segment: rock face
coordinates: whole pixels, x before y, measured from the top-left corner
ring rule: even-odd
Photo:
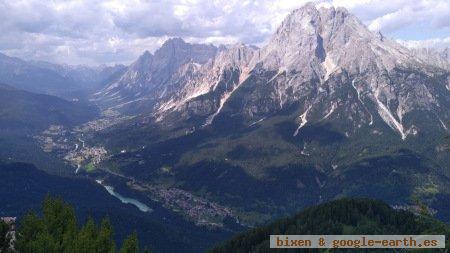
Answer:
[[[413,48],[409,49],[415,54],[415,56],[419,58],[428,64],[432,65],[449,70],[450,68],[450,47],[445,47],[447,48],[440,48],[442,49],[434,48]]]
[[[94,99],[116,105],[115,107],[120,108],[141,101],[145,101],[145,103],[141,102],[143,108],[151,108],[158,99],[165,96],[166,93],[170,92],[170,87],[178,78],[183,79],[183,73],[187,75],[200,65],[205,63],[216,54],[217,48],[211,45],[189,44],[178,38],[166,41],[162,47],[153,54],[146,52],[140,56],[138,60],[132,64],[122,76],[107,86],[95,95]],[[184,67],[184,72],[180,69]]]
[[[182,81],[175,84],[178,86],[172,90],[172,93],[164,97],[160,102],[155,112],[159,120],[163,120],[166,116],[172,112],[180,112],[182,120],[194,116],[208,117],[203,124],[209,124],[213,121],[215,116],[220,112],[227,100],[233,92],[237,90],[249,74],[250,67],[249,64],[257,49],[241,44],[237,44],[231,46],[222,48],[215,58],[211,60],[205,65],[198,67],[188,65],[180,70],[180,76],[189,77],[184,79],[178,79]]]
[[[432,64],[396,42],[368,30],[358,19],[343,8],[318,8],[311,3],[291,13],[283,22],[266,46],[260,49],[241,44],[218,48],[202,45],[191,45],[179,39],[168,40],[153,56],[147,52],[138,59],[119,80],[111,84],[98,94],[103,100],[115,101],[114,106],[119,107],[147,109],[145,115],[164,125],[172,125],[189,120],[194,127],[208,126],[220,115],[238,115],[243,122],[252,122],[270,117],[289,108],[295,111],[297,128],[291,135],[296,135],[307,124],[333,120],[343,132],[350,134],[364,127],[387,126],[404,139],[419,132],[430,124],[446,131],[450,105],[449,90],[449,72],[439,64]],[[427,117],[419,117],[424,112]]]
[[[441,73],[427,73],[431,68],[417,59],[405,48],[379,34],[372,33],[356,18],[344,9],[324,8],[316,9],[314,5],[310,4],[295,11],[287,17],[267,46],[263,48],[253,61],[259,72],[271,72],[275,75],[266,74],[271,78],[262,81],[272,88],[272,94],[279,94],[271,97],[273,104],[279,104],[279,108],[300,101],[302,109],[298,121],[299,126],[294,135],[309,121],[316,121],[336,117],[340,120],[349,120],[354,126],[346,131],[351,131],[365,124],[372,125],[376,119],[381,119],[404,139],[411,130],[412,124],[405,123],[403,119],[406,114],[414,110],[435,110],[442,105],[448,106],[448,93],[444,101],[439,101],[438,94],[442,94],[444,86],[436,87],[433,78]],[[440,111],[440,115],[446,115],[444,111]],[[253,115],[259,111],[252,111]]]

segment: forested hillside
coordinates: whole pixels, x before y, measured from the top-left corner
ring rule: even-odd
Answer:
[[[54,96],[38,94],[16,89],[8,85],[0,84],[0,130],[13,132],[22,131],[37,131],[46,129],[49,125],[54,124],[73,126],[87,121],[96,117],[96,109],[81,103],[71,102]]]
[[[225,243],[211,250],[211,252],[217,253],[222,252],[270,252],[269,247],[269,237],[271,234],[302,235],[316,235],[320,234],[329,235],[362,234],[372,235],[379,234],[395,234],[399,235],[406,234],[434,234],[447,235],[446,241],[447,249],[450,247],[448,239],[450,232],[449,226],[425,215],[420,216],[407,211],[403,211],[395,210],[388,205],[381,201],[368,199],[341,199],[306,209],[300,213],[292,217],[279,220],[264,227],[256,228],[237,236]],[[276,252],[285,252],[288,250],[278,249]],[[439,252],[436,248],[428,252]],[[293,252],[292,248],[288,252]],[[354,248],[351,252],[355,252]]]

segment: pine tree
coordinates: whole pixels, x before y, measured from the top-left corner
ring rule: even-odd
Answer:
[[[75,243],[76,251],[80,253],[87,253],[96,252],[97,244],[97,235],[98,233],[97,228],[94,221],[91,217],[89,217],[86,223],[83,227],[79,232]]]
[[[129,235],[125,240],[123,243],[120,253],[139,253],[139,244],[136,231],[135,233],[134,231],[133,234]]]
[[[102,221],[100,229],[97,240],[97,252],[100,253],[114,253],[116,248],[115,243],[113,239],[114,234],[113,229],[108,218],[104,218]]]
[[[57,253],[61,252],[59,248],[59,244],[57,240],[51,236],[51,234],[46,231],[37,234],[35,239],[34,240],[29,242],[25,251],[18,250],[20,251],[18,252],[31,253]]]
[[[18,234],[16,243],[15,248],[20,252],[32,252],[36,245],[33,243],[38,240],[39,235],[44,234],[46,231],[44,223],[34,212],[31,212],[23,218],[21,226]]]
[[[114,233],[110,222],[108,218],[104,218],[99,228],[94,221],[90,216],[80,230],[77,226],[75,214],[73,209],[70,205],[59,199],[47,197],[43,203],[42,208],[43,218],[38,217],[35,213],[31,212],[23,218],[17,232],[17,239],[14,245],[18,252],[27,253],[116,253],[116,247],[114,239],[113,241]],[[123,242],[121,252],[131,253],[135,253],[139,252],[138,240],[136,231]],[[2,233],[3,227],[0,225],[0,241]],[[0,243],[0,252],[5,252],[1,250],[1,245]]]
[[[42,207],[43,211],[43,220],[45,225],[48,232],[57,242],[59,251],[63,252],[73,247],[74,239],[77,233],[77,223],[75,213],[72,207],[61,199],[53,198],[47,196],[43,203]]]

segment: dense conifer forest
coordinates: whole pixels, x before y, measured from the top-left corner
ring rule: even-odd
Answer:
[[[447,251],[450,246],[448,239],[450,232],[450,226],[444,223],[438,221],[430,217],[425,213],[421,214],[414,214],[408,211],[396,210],[381,201],[368,199],[351,199],[345,198],[308,208],[293,217],[281,219],[267,226],[256,228],[237,236],[230,240],[212,249],[213,253],[226,252],[244,253],[251,252],[296,252],[293,248],[288,250],[284,249],[269,250],[269,237],[271,234],[302,235],[340,235],[363,234],[370,235],[383,234],[387,235],[392,234],[400,235],[435,234],[446,235],[446,241]],[[388,252],[385,250],[372,250],[360,249],[360,252]],[[311,250],[304,249],[297,252],[322,252],[317,249]],[[444,252],[437,249],[433,249],[428,251],[418,251],[421,252]],[[348,252],[340,249],[332,252]],[[351,248],[350,252],[357,252],[359,251]],[[330,253],[329,249],[322,251]]]
[[[15,234],[16,239],[12,242],[13,248],[9,247],[11,238],[8,234],[9,226],[3,222],[0,225],[0,252],[47,253],[75,252],[78,253],[111,253],[115,252],[126,253],[135,253],[140,252],[138,239],[136,233],[132,233],[121,243],[117,244],[114,239],[114,230],[107,216],[98,225],[91,216],[80,227],[75,214],[73,207],[60,199],[48,196],[42,203],[42,209],[39,213],[31,212],[22,218],[18,228]]]

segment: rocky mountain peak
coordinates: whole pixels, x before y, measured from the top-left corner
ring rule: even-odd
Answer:
[[[148,51],[145,51],[130,67],[130,69],[133,69],[133,71],[145,71],[150,68],[151,65],[153,61],[154,56]]]
[[[178,37],[173,37],[175,38],[170,38],[164,42],[162,47],[169,45],[182,45],[189,44],[185,42],[182,38]]]
[[[145,51],[144,52],[139,58],[145,58],[143,59],[148,58],[154,56],[147,50]]]
[[[249,64],[249,63],[252,59],[257,49],[254,48],[246,45],[242,43],[238,43],[226,47],[224,50],[220,51],[214,61],[219,64],[221,65],[238,66],[236,67],[245,66]]]
[[[147,101],[144,106],[151,107],[153,102],[150,102],[165,95],[176,78],[182,73],[187,73],[191,71],[178,71],[187,64],[203,64],[212,58],[217,54],[217,49],[214,45],[194,44],[188,43],[180,38],[173,38],[167,40],[161,47],[152,54],[147,51],[138,58],[119,79],[115,81],[96,94],[97,99],[110,102],[128,100],[128,104],[143,101]],[[125,105],[122,102],[119,106]]]
[[[389,70],[400,64],[410,64],[415,61],[407,49],[377,33],[372,32],[361,22],[344,8],[322,7],[309,3],[291,13],[283,22],[271,39],[267,46],[262,49],[259,58],[254,61],[261,61],[264,68],[275,70],[280,69],[290,71],[302,71],[307,78],[327,79],[331,73],[339,69],[344,69],[352,73],[360,73],[372,68]]]
[[[205,63],[208,60],[215,56],[217,49],[214,45],[196,44],[186,43],[183,39],[179,38],[171,38],[166,41],[155,53],[155,58],[160,59],[162,65],[172,62],[181,65],[187,62],[192,61],[201,64]],[[168,62],[164,61],[167,60]]]

